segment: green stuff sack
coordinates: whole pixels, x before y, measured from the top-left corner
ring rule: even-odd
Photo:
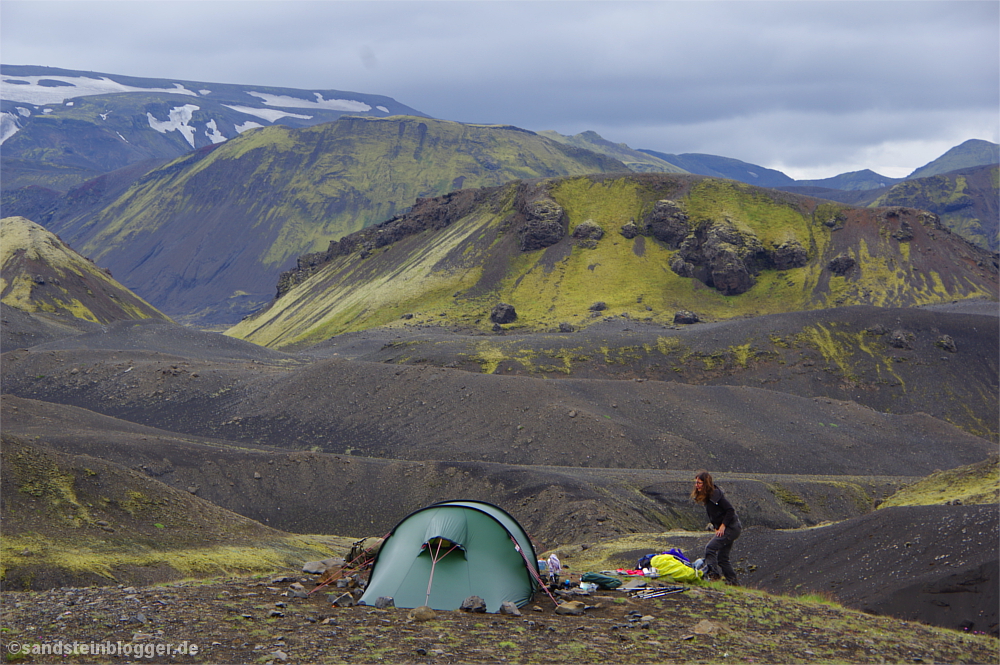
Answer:
[[[682,583],[696,584],[702,582],[702,577],[701,572],[684,563],[672,555],[668,554],[662,554],[653,557],[650,561],[650,565],[657,570],[661,578],[666,576],[675,582]]]
[[[604,575],[597,573],[589,572],[581,575],[581,581],[584,582],[593,583],[597,584],[599,588],[608,590],[618,588],[622,583],[620,580],[614,577]]]

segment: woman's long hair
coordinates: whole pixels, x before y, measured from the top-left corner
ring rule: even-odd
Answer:
[[[702,482],[702,487],[700,491],[696,488],[692,490],[690,498],[700,504],[705,504],[714,491],[715,487],[711,474],[703,470],[697,473],[696,480],[700,479]]]

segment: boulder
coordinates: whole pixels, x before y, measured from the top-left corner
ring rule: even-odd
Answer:
[[[486,613],[486,603],[481,597],[474,595],[465,599],[460,606],[460,610],[468,612],[479,613]]]
[[[522,615],[515,603],[508,601],[504,601],[500,607],[500,613],[506,615],[518,617]]]
[[[427,605],[415,608],[409,612],[408,617],[411,620],[421,622],[429,621],[436,618],[436,612]]]
[[[496,324],[506,324],[513,323],[517,318],[517,314],[514,306],[506,303],[499,303],[491,309],[490,320]]]
[[[827,266],[833,273],[839,276],[844,276],[856,265],[856,261],[852,257],[845,255],[839,255],[830,261]]]
[[[909,350],[913,348],[913,344],[916,338],[915,334],[906,330],[900,329],[896,329],[890,334],[889,343],[891,347]]]
[[[558,331],[561,333],[570,333],[575,332],[575,327],[571,324],[566,322],[562,322],[559,324]]]
[[[951,353],[957,353],[957,347],[953,339],[950,335],[944,334],[934,343],[937,347]]]
[[[394,603],[394,599],[390,597],[381,596],[376,599],[375,604],[375,609],[385,609],[395,607]]]
[[[627,239],[632,239],[639,235],[639,229],[633,220],[621,226],[619,231],[621,235]]]
[[[603,301],[598,301],[589,306],[589,310],[593,312],[598,312],[607,310],[607,304]]]
[[[596,248],[598,242],[604,235],[604,231],[602,227],[592,220],[586,220],[577,226],[572,233],[572,237],[578,246],[589,248]]]
[[[548,247],[560,241],[565,235],[563,208],[550,199],[541,199],[527,204],[525,211],[525,222],[518,232],[521,251],[532,251]]]
[[[675,313],[673,320],[675,324],[691,324],[698,323],[700,320],[696,314],[687,310],[680,310]]]
[[[669,200],[660,200],[655,205],[653,209],[643,221],[642,228],[644,234],[652,237],[666,244],[675,250],[691,231],[688,217],[676,202]]]
[[[558,605],[555,610],[556,614],[574,616],[578,616],[583,614],[586,606],[582,601],[567,601]]]

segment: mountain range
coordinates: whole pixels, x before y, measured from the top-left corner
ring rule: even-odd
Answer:
[[[989,250],[997,247],[996,168],[986,166],[980,175],[934,176],[936,181],[904,180],[905,190],[886,192],[887,179],[864,173],[811,182],[808,189],[777,171],[727,158],[708,155],[668,155],[612,143],[589,131],[572,137],[502,126],[473,126],[428,118],[387,98],[339,91],[311,91],[134,78],[46,68],[3,66],[3,214],[23,216],[45,226],[103,266],[142,297],[176,320],[221,328],[263,307],[274,295],[281,273],[308,263],[332,241],[405,212],[417,200],[461,189],[496,186],[513,180],[613,172],[697,173],[867,205],[874,201],[866,193],[887,193],[882,203],[930,208],[945,225]],[[963,165],[973,166],[994,160],[996,145],[971,140],[917,171],[925,174]]]
[[[5,126],[19,158],[4,163],[0,320],[3,444],[0,582],[5,590],[136,584],[293,568],[360,537],[385,534],[405,514],[439,500],[460,497],[502,505],[531,533],[539,552],[559,550],[579,571],[630,567],[641,554],[679,546],[696,559],[708,540],[703,509],[688,498],[695,469],[710,468],[744,520],[735,563],[751,594],[814,592],[867,612],[998,634],[997,479],[1000,257],[988,248],[996,228],[997,165],[965,143],[919,177],[868,189],[828,189],[871,181],[869,173],[804,187],[754,165],[714,156],[656,156],[585,132],[575,136],[436,120],[350,93],[235,88],[226,93],[226,113],[250,100],[352,100],[372,108],[323,121],[297,117],[232,134],[207,103],[221,86],[4,67],[4,92],[93,95],[11,102]],[[129,104],[132,132],[106,129],[83,100]],[[25,595],[22,615],[35,622],[38,598]],[[203,603],[222,614],[231,611],[221,596]],[[104,95],[107,86],[142,88]]]

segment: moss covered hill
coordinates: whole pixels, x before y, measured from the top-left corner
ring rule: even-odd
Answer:
[[[80,255],[47,230],[24,217],[7,217],[0,220],[0,302],[12,308],[31,314],[37,313],[73,318],[92,323],[105,323],[127,319],[168,318],[114,280],[109,272]]]
[[[275,530],[202,499],[182,489],[171,487],[137,471],[95,457],[60,452],[44,444],[4,434],[2,441],[4,462],[0,476],[4,498],[2,517],[4,522],[0,582],[6,590],[116,583],[150,583],[185,577],[272,571],[300,567],[303,561],[328,557],[330,544],[344,545],[346,538],[297,536]]]
[[[245,133],[218,146],[201,149],[149,173],[113,203],[84,222],[53,229],[112,270],[125,283],[169,314],[194,314],[195,318],[234,321],[271,298],[279,272],[291,265],[299,254],[323,249],[331,240],[402,212],[417,199],[463,188],[496,185],[518,178],[627,170],[621,163],[604,156],[564,146],[530,132],[507,126],[479,126],[401,116],[382,119],[351,117],[303,129],[272,127]]]
[[[299,270],[284,277],[281,296],[265,311],[238,324],[228,334],[275,348],[314,344],[340,333],[381,326],[399,327],[421,323],[458,326],[486,332],[495,326],[522,332],[582,328],[610,314],[645,321],[671,324],[680,309],[707,321],[856,304],[901,307],[976,297],[997,299],[998,271],[996,257],[942,228],[936,215],[909,208],[859,209],[728,181],[687,175],[636,174],[578,177],[514,183],[500,188],[461,192],[416,205],[409,213],[331,244],[325,253],[301,258]],[[500,302],[513,307],[495,309]]]
[[[1000,248],[1000,166],[991,165],[964,169],[942,174],[936,174],[904,181],[895,185],[876,199],[871,206],[901,206],[916,207],[936,213],[948,228],[974,243],[995,252]]]

